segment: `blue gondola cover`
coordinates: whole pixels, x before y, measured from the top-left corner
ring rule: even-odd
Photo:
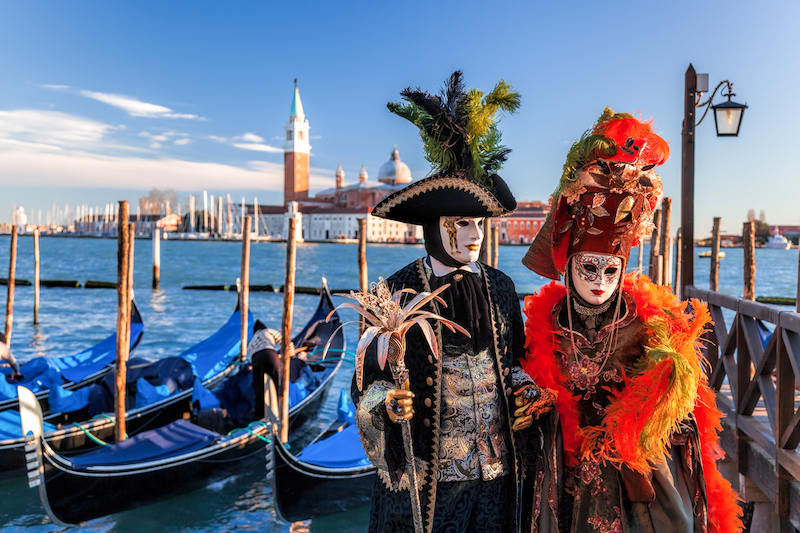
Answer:
[[[85,407],[89,404],[90,387],[84,387],[71,392],[58,385],[54,385],[50,389],[48,397],[51,412],[58,413],[65,413],[77,411]]]
[[[120,442],[70,458],[73,465],[79,468],[131,464],[141,462],[165,459],[199,450],[209,445],[221,436],[215,433],[195,425],[185,420],[178,420],[163,427],[138,434],[124,441]]]
[[[372,466],[363,448],[355,425],[350,425],[343,430],[324,440],[315,442],[307,446],[297,457],[304,462],[314,465],[331,468],[354,468],[367,467]]]

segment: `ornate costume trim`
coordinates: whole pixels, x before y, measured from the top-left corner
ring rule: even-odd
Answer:
[[[635,277],[628,275],[622,289],[634,298],[639,318],[647,328],[648,344],[632,375],[624,376],[625,386],[611,397],[601,426],[580,428],[578,420],[577,397],[570,394],[565,385],[566,380],[558,364],[556,334],[542,326],[549,323],[552,331],[551,311],[567,293],[563,286],[553,281],[525,301],[527,354],[522,365],[540,386],[553,389],[557,394],[556,402],[562,430],[565,464],[575,466],[583,459],[602,459],[645,473],[652,470],[648,461],[658,462],[668,448],[670,436],[684,418],[693,414],[697,420],[707,492],[709,532],[720,533],[742,529],[735,493],[717,470],[715,460],[723,456],[718,440],[719,420],[722,415],[716,408],[713,393],[708,388],[702,373],[702,357],[698,350],[699,339],[710,319],[706,306],[697,300],[691,300],[694,316],[686,312],[686,303],[679,301],[669,289],[654,284],[645,276]]]
[[[601,314],[608,310],[611,304],[614,299],[612,298],[607,301],[603,304],[597,307],[592,307],[584,306],[580,304],[573,298],[573,305],[576,312],[582,315],[587,316],[596,316]]]
[[[451,176],[435,176],[424,179],[401,190],[381,202],[374,210],[374,215],[383,218],[388,218],[391,210],[406,201],[422,194],[439,189],[453,189],[465,191],[474,197],[494,216],[501,216],[508,213],[487,188],[468,178],[456,175]]]

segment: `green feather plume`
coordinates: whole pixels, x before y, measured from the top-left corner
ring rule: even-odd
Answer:
[[[497,125],[499,113],[514,113],[520,108],[520,94],[502,79],[487,96],[477,89],[465,90],[461,71],[456,71],[448,79],[438,95],[432,95],[419,89],[406,88],[401,94],[406,102],[387,103],[388,110],[415,124],[419,128],[426,158],[433,166],[432,173],[464,173],[493,191],[490,175],[498,172],[511,150],[500,144],[501,135]]]
[[[633,115],[626,113],[615,113],[611,108],[606,107],[594,126],[585,132],[572,146],[567,155],[558,186],[553,194],[554,201],[558,198],[563,190],[571,183],[575,181],[575,172],[595,160],[595,154],[604,154],[609,157],[614,155],[617,151],[617,146],[615,141],[603,135],[593,135],[592,132],[597,124],[625,118],[633,118]]]

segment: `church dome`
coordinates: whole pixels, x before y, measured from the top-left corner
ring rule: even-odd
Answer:
[[[413,180],[408,166],[400,160],[399,152],[395,147],[388,161],[381,166],[378,173],[378,181],[392,185],[409,183]]]

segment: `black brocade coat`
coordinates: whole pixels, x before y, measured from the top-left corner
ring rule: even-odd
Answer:
[[[523,473],[522,464],[533,464],[530,448],[539,448],[539,429],[535,426],[521,432],[511,432],[513,409],[511,368],[519,365],[519,358],[524,355],[524,333],[519,301],[512,280],[497,269],[478,263],[491,312],[492,338],[490,349],[494,356],[499,388],[503,388],[503,413],[509,433],[507,437],[509,473],[516,480],[512,511],[517,515],[519,490]],[[413,401],[414,415],[410,423],[415,457],[425,463],[418,479],[423,520],[426,533],[431,531],[434,515],[439,454],[442,366],[441,358],[434,357],[419,327],[412,327],[407,334],[405,363],[409,371],[410,389],[416,394]],[[400,424],[390,423],[384,409],[375,409],[374,424],[381,427],[386,443],[385,461],[389,469],[388,475],[395,486],[405,468]],[[431,290],[425,271],[424,260],[420,258],[406,266],[386,280],[391,291],[408,288],[419,292]],[[359,391],[354,378],[351,390],[353,400],[357,406],[372,382],[380,381],[393,382],[388,363],[383,371],[379,368],[374,345],[365,356],[363,390]],[[391,531],[392,527],[384,524],[376,524],[376,509],[398,500],[389,493],[397,491],[388,483],[376,483],[373,495],[373,508],[370,531]],[[434,301],[427,309],[439,315],[438,305]],[[434,327],[441,347],[441,324]]]

